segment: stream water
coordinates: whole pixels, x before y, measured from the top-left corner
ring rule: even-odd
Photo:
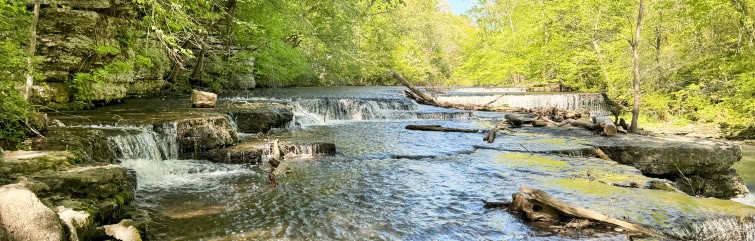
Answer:
[[[272,188],[267,178],[268,167],[218,164],[200,160],[176,160],[175,145],[162,136],[151,133],[113,140],[112,146],[124,153],[122,165],[135,170],[138,176],[137,205],[155,214],[155,221],[147,232],[152,240],[510,240],[533,239],[559,240],[568,239],[625,240],[624,235],[607,230],[598,234],[579,234],[565,237],[537,230],[502,209],[484,209],[481,200],[509,200],[521,185],[539,188],[567,202],[661,229],[674,229],[687,222],[712,216],[741,212],[733,202],[711,199],[691,199],[682,194],[653,190],[620,188],[606,185],[589,178],[596,177],[612,180],[646,180],[635,168],[586,157],[530,154],[531,151],[574,150],[586,147],[587,143],[581,140],[549,137],[535,133],[516,133],[491,144],[482,142],[483,134],[470,134],[410,131],[403,128],[408,124],[429,124],[478,129],[489,128],[501,114],[447,110],[418,105],[402,96],[400,88],[379,87],[258,90],[247,96],[228,96],[222,100],[287,102],[294,106],[296,120],[289,129],[275,131],[266,138],[336,142],[337,156],[291,162],[291,172],[280,179],[278,188]],[[568,98],[554,94],[552,98]]]

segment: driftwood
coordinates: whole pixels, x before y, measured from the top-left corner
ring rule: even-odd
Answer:
[[[531,123],[533,127],[545,127],[549,125],[549,122],[548,122],[544,120],[533,120],[535,121],[531,121],[533,122]]]
[[[511,114],[506,114],[504,117],[509,124],[513,127],[520,127],[525,124],[531,123],[532,120],[528,120],[519,115]]]
[[[624,131],[629,130],[629,126],[625,120],[626,119],[620,118],[618,122],[620,123],[618,125],[623,128]]]
[[[473,129],[451,128],[443,127],[439,125],[407,125],[404,129],[412,130],[427,131],[448,132],[474,133],[478,133],[481,131],[479,130]]]
[[[658,234],[642,226],[614,218],[605,215],[595,211],[566,203],[551,196],[540,190],[520,186],[519,193],[513,195],[513,201],[510,207],[511,210],[524,212],[529,219],[536,221],[556,221],[565,216],[591,220],[603,223],[611,224],[622,228],[630,232],[640,233],[646,235],[659,237]]]
[[[279,140],[274,140],[273,143],[271,153],[271,158],[269,161],[272,167],[272,169],[269,175],[269,179],[273,187],[277,187],[277,178],[284,174],[288,170],[289,166],[287,162],[283,160],[282,152],[281,152],[279,144]]]
[[[590,122],[575,120],[577,121],[569,121],[568,124],[575,127],[580,127],[591,131],[595,131],[601,128],[600,127],[600,126],[596,124]]]
[[[422,102],[429,104],[435,104],[436,102],[432,96],[426,94],[418,89],[413,85],[396,72],[392,72],[391,75],[394,78],[398,80],[411,91],[412,94],[416,95],[416,97],[422,100]]]
[[[617,134],[618,132],[618,128],[610,118],[611,117],[605,116],[593,116],[592,118],[592,122],[597,125],[599,125],[602,130],[602,134],[606,135],[607,136],[613,136]]]
[[[595,154],[601,159],[609,161],[612,161],[612,159],[599,148],[597,148],[597,147],[593,149]]]
[[[536,119],[522,115],[516,114],[506,114],[504,117],[509,125],[513,127],[520,127],[523,125],[531,125],[534,127],[545,127],[549,125],[550,124],[547,120],[543,119],[542,120]]]
[[[560,109],[556,107],[546,107],[544,108],[533,109],[531,112],[537,115],[537,119],[546,119],[550,121],[558,122],[562,122],[566,120],[574,119],[578,119],[582,117],[580,113],[568,110]]]
[[[485,138],[484,136],[483,140],[489,143],[493,143],[495,140],[498,132],[502,130],[510,130],[510,129],[502,127],[497,126],[487,132]]]

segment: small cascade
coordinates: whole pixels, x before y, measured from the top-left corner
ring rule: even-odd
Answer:
[[[407,110],[413,110],[417,108],[417,104],[407,99],[361,99],[339,98],[320,98],[316,99],[300,99],[292,101],[291,105],[294,107],[295,115],[294,125],[303,126],[325,124],[331,121],[346,120],[368,120],[391,119],[405,119],[413,117]]]
[[[159,147],[157,139],[153,132],[138,130],[136,130],[137,134],[130,131],[123,135],[111,136],[107,137],[107,139],[111,152],[115,153],[116,157],[124,159],[136,159],[159,160],[163,160],[163,155]]]
[[[117,158],[124,159],[136,159],[157,160],[178,159],[177,128],[176,122],[166,122],[168,123],[157,124],[153,126],[139,127],[102,127],[123,130],[122,134],[108,136],[107,140],[110,150]]]
[[[173,159],[177,159],[179,155],[178,152],[179,147],[177,141],[177,122],[168,122],[158,125],[154,125],[154,133],[152,133],[155,137],[159,146],[158,147],[162,155],[163,160]]]

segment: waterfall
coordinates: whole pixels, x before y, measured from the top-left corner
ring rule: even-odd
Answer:
[[[173,159],[177,159],[179,155],[178,152],[179,147],[177,141],[177,122],[169,122],[161,124],[154,126],[152,135],[156,138],[159,149],[162,155],[162,160]]]
[[[168,123],[156,124],[154,126],[134,127],[99,127],[104,128],[122,130],[122,133],[115,135],[107,136],[107,140],[110,151],[118,158],[123,159],[136,159],[155,160],[178,159],[178,144],[176,139],[177,133],[177,124],[174,122],[166,122]]]
[[[471,105],[485,105],[514,107],[530,109],[546,107],[557,107],[563,109],[575,111],[581,111],[604,112],[608,110],[607,106],[601,94],[583,93],[565,93],[561,94],[510,94],[488,95],[446,95],[436,96],[437,101]]]
[[[449,92],[469,93],[502,93],[523,92],[527,92],[527,88],[523,87],[498,88],[493,88],[473,87],[465,87],[461,88],[453,89],[453,90]]]
[[[340,98],[318,98],[316,99],[300,99],[292,101],[291,105],[294,107],[296,125],[303,126],[322,124],[332,121],[345,120],[365,120],[388,119],[405,119],[413,116],[406,110],[413,110],[417,108],[417,104],[407,99],[362,99]]]

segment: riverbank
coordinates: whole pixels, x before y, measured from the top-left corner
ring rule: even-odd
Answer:
[[[540,237],[554,235],[547,230],[537,230],[506,212],[484,209],[479,200],[506,200],[523,185],[545,190],[564,201],[669,232],[684,229],[686,224],[715,217],[754,215],[755,208],[726,200],[694,197],[673,191],[652,189],[653,182],[679,186],[673,162],[684,177],[700,176],[702,170],[727,171],[739,158],[733,144],[718,141],[634,136],[601,137],[582,130],[524,128],[500,137],[493,143],[484,143],[482,133],[428,133],[403,129],[407,124],[433,124],[462,128],[487,129],[503,117],[501,113],[450,110],[419,105],[401,95],[401,88],[383,87],[361,87],[357,88],[264,90],[247,96],[222,97],[217,109],[192,109],[188,100],[128,100],[125,104],[108,106],[94,110],[49,114],[60,123],[50,128],[47,137],[32,142],[35,149],[55,152],[17,153],[5,156],[1,181],[25,186],[52,211],[61,206],[94,217],[86,230],[105,230],[105,225],[121,223],[121,219],[131,219],[144,236],[153,239],[273,239],[286,238],[351,239],[361,237],[380,239],[467,239]],[[268,180],[270,143],[277,139],[281,140],[290,160],[291,171],[279,180],[278,188],[271,188]],[[621,239],[622,233],[605,232],[589,236],[580,235],[564,237],[570,239],[595,238]],[[604,149],[614,161],[598,160],[591,152],[596,147]],[[437,232],[437,225],[443,225],[447,231]],[[78,229],[76,233],[89,235],[89,231]]]

